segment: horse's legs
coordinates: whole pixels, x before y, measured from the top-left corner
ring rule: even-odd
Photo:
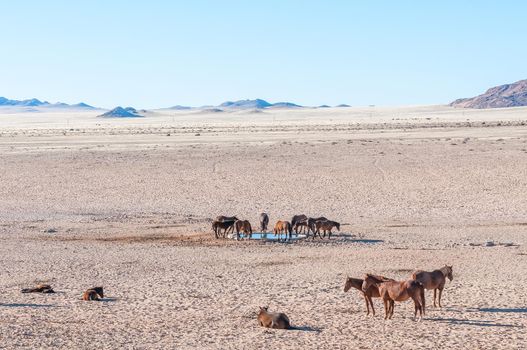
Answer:
[[[328,235],[328,240],[332,239],[331,238],[331,236],[332,232],[330,228]]]
[[[364,297],[367,308],[367,316],[368,316],[370,312],[368,298],[364,293]]]
[[[437,290],[439,290],[438,295],[438,302],[439,308],[442,308],[441,302],[442,290],[444,289],[440,288]]]
[[[394,313],[394,307],[395,303],[394,300],[390,300],[390,315],[389,319],[391,319],[393,317]]]
[[[368,296],[368,298],[372,311],[372,315],[375,316],[375,311],[372,300],[371,296]]]
[[[433,303],[435,309],[436,306],[436,296],[437,288],[435,288],[434,291],[434,302]]]
[[[383,319],[387,320],[388,318],[389,309],[388,300],[387,300],[383,298],[383,300],[385,311],[385,318]]]

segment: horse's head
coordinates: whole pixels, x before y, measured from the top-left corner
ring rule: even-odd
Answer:
[[[352,279],[348,276],[347,275],[346,280],[344,287],[344,292],[347,292],[352,286]]]
[[[445,265],[446,271],[446,276],[451,282],[453,279],[453,267],[452,265],[448,266],[450,265]]]
[[[338,232],[339,230],[340,232],[340,223],[336,222],[335,221],[335,226]]]
[[[260,306],[259,309],[259,313],[258,313],[259,315],[264,314],[268,312],[268,306],[263,306],[265,307]]]
[[[369,287],[375,283],[376,283],[376,281],[371,275],[367,274],[364,275],[364,280],[362,284],[362,291],[365,292],[367,291]]]

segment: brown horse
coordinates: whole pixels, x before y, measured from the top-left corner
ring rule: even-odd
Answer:
[[[379,291],[377,285],[373,284],[369,286],[369,288],[365,291],[362,290],[362,287],[364,280],[350,277],[347,277],[344,288],[344,292],[346,292],[352,287],[360,291],[362,294],[365,300],[367,308],[367,315],[371,314],[370,313],[370,306],[371,306],[372,313],[375,317],[375,310],[372,302],[372,298],[376,298],[380,297]],[[378,278],[385,281],[394,280],[381,276],[375,276]]]
[[[325,221],[329,220],[325,217],[320,217],[316,218],[308,218],[307,224],[308,226],[308,235],[310,229],[313,233],[314,236],[316,230],[316,226],[315,226],[317,221]]]
[[[376,276],[366,273],[362,287],[362,291],[367,291],[371,285],[377,285],[379,292],[384,304],[385,310],[385,319],[392,319],[394,312],[394,301],[405,301],[411,298],[414,301],[415,311],[414,317],[417,317],[417,312],[420,312],[421,319],[425,313],[425,301],[424,288],[422,284],[414,280],[402,281],[384,281]]]
[[[235,226],[237,237],[241,236],[240,235],[240,232],[243,232],[245,238],[246,237],[251,237],[253,231],[250,223],[248,220],[239,220],[235,222]]]
[[[297,236],[300,230],[301,233],[303,228],[305,234],[306,229],[306,227],[309,232],[309,229],[307,221],[308,219],[306,215],[302,214],[301,215],[297,215],[293,216],[291,221],[291,225]]]
[[[325,238],[327,232],[328,234],[328,239],[332,238],[331,237],[332,231],[331,231],[334,226],[339,232],[340,230],[340,223],[333,221],[327,220],[325,221],[316,221],[315,223],[316,231],[313,236],[313,240],[315,237],[315,233],[316,235],[317,233],[322,240],[322,236],[320,232],[321,228],[324,232],[323,238],[324,237]]]
[[[33,288],[25,288],[20,291],[23,293],[55,293],[51,286],[47,284],[40,284]]]
[[[260,216],[260,228],[261,232],[266,232],[268,228],[269,221],[269,217],[268,214],[264,213],[261,213]]]
[[[269,312],[267,307],[261,307],[257,317],[259,325],[267,328],[282,329],[290,329],[291,327],[289,319],[284,313],[277,313]]]
[[[212,224],[212,229],[215,235],[216,239],[220,237],[221,232],[222,228],[224,230],[223,234],[223,238],[225,238],[227,233],[234,230],[234,225],[235,221],[223,221],[225,222],[217,221],[213,221]]]
[[[217,216],[216,219],[216,221],[222,222],[233,221],[233,222],[239,220],[236,216],[230,216],[232,217],[224,216]]]
[[[413,279],[421,283],[424,287],[424,288],[429,290],[433,289],[434,293],[434,307],[436,307],[436,291],[439,290],[438,297],[438,304],[441,309],[441,300],[442,292],[444,288],[447,277],[451,282],[453,279],[453,266],[446,265],[439,269],[435,270],[431,272],[423,271],[417,271],[412,274],[412,279]]]
[[[95,287],[87,290],[83,293],[82,299],[86,301],[97,301],[101,299],[102,298],[104,298],[103,287]]]
[[[275,236],[277,236],[278,240],[281,240],[281,237],[283,233],[285,236],[285,240],[287,240],[288,238],[288,233],[289,235],[289,240],[290,239],[292,235],[292,231],[291,224],[287,221],[280,221],[280,220],[276,222],[276,223],[273,231]]]

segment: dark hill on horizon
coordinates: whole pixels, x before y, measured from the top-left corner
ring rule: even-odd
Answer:
[[[138,113],[136,109],[132,107],[128,107],[124,108],[120,106],[119,106],[115,108],[96,117],[107,118],[139,118],[144,117]]]
[[[511,84],[506,84],[490,88],[484,93],[475,97],[457,99],[448,105],[455,107],[480,109],[493,108],[501,108],[512,107],[527,106],[527,80],[521,80]]]
[[[68,107],[72,108],[95,109],[94,107],[82,102],[80,103],[70,105],[70,104],[58,102],[53,104],[46,101],[41,101],[35,98],[23,100],[14,100],[8,99],[4,97],[0,97],[0,106],[10,106],[14,107],[18,106],[23,107],[49,107],[68,108]]]

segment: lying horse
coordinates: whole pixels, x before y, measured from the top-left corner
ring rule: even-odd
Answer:
[[[259,325],[267,328],[282,329],[290,329],[291,327],[289,319],[284,313],[276,313],[268,312],[268,307],[261,307],[257,317]]]
[[[429,290],[433,289],[434,293],[434,307],[436,307],[436,291],[439,290],[438,297],[438,304],[441,309],[441,300],[442,292],[444,288],[447,277],[451,282],[453,279],[453,267],[446,265],[439,269],[435,270],[431,272],[423,271],[417,271],[412,274],[412,279],[417,281],[421,283],[424,287],[424,288]]]
[[[370,313],[370,306],[371,306],[372,313],[375,317],[375,312],[374,307],[372,302],[372,298],[380,298],[379,290],[376,284],[370,285],[366,291],[362,291],[362,287],[364,280],[350,277],[347,277],[344,288],[344,292],[346,292],[352,287],[360,291],[362,294],[365,300],[367,308],[367,315],[371,314]],[[386,281],[393,280],[382,276],[375,276],[379,279]]]
[[[281,220],[277,221],[274,227],[274,233],[278,238],[278,240],[282,240],[281,239],[282,234],[285,234],[285,238],[287,241],[288,237],[288,233],[289,235],[289,239],[290,239],[292,235],[292,231],[291,224],[287,221],[279,221]]]
[[[223,238],[225,238],[228,231],[233,231],[234,229],[234,225],[235,221],[223,221],[225,222],[219,221],[213,221],[212,224],[212,229],[215,234],[215,239],[219,238],[222,229],[224,230],[223,234]]]
[[[307,222],[308,220],[307,216],[303,214],[299,215],[296,215],[292,217],[291,224],[292,228],[298,236],[299,231],[302,232],[302,227],[303,229],[305,234],[306,229],[306,227],[309,234],[309,227]]]
[[[269,218],[268,214],[264,213],[261,213],[260,216],[259,220],[260,222],[260,228],[261,232],[266,232],[268,227],[269,219]]]
[[[96,287],[88,289],[84,292],[82,296],[82,300],[89,301],[97,301],[101,299],[102,298],[104,298],[103,287]]]
[[[417,317],[417,312],[420,312],[421,319],[425,313],[425,301],[424,288],[422,284],[414,280],[402,281],[384,281],[377,276],[366,273],[362,287],[363,292],[367,291],[371,285],[377,285],[379,292],[379,294],[383,301],[385,309],[385,319],[392,319],[394,312],[394,301],[405,301],[411,298],[414,301],[415,311],[414,317]]]
[[[47,294],[48,293],[55,293],[51,286],[47,284],[40,284],[33,288],[25,288],[20,291],[23,293],[43,293]]]
[[[250,237],[252,234],[252,228],[250,222],[247,220],[239,220],[235,222],[235,227],[237,236],[238,238],[240,236],[240,232],[244,232],[243,233],[245,237]]]
[[[325,221],[316,221],[315,223],[316,231],[313,236],[313,240],[315,237],[315,233],[316,235],[317,233],[322,240],[322,236],[320,232],[321,228],[324,232],[324,239],[326,235],[327,232],[328,234],[328,239],[332,238],[331,237],[332,231],[331,231],[334,226],[339,232],[340,230],[340,223],[333,221],[327,220]]]

